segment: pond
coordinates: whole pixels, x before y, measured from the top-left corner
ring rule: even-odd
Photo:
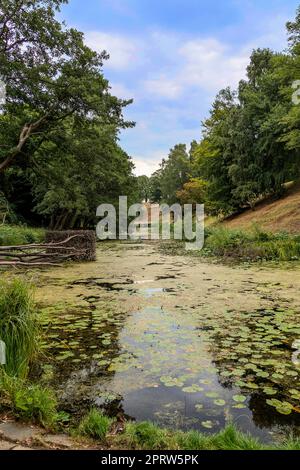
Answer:
[[[96,406],[121,419],[150,420],[163,426],[185,430],[194,429],[209,433],[220,431],[228,422],[235,422],[242,431],[249,432],[267,442],[286,432],[298,432],[300,428],[300,365],[298,357],[300,332],[298,299],[299,279],[293,271],[281,271],[254,269],[247,270],[206,264],[197,260],[180,257],[166,257],[150,245],[136,245],[116,244],[99,249],[97,262],[56,269],[39,275],[37,296],[41,307],[41,315],[45,331],[45,354],[40,368],[35,372],[43,382],[55,386],[63,409],[80,416],[85,409]]]

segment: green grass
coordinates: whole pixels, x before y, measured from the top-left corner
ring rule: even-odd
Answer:
[[[93,408],[81,421],[76,432],[78,435],[95,439],[102,441],[105,439],[108,432],[112,424],[113,420],[104,415],[97,410]]]
[[[26,244],[39,243],[43,242],[45,237],[45,230],[38,228],[30,228],[25,226],[13,225],[8,225],[0,225],[0,246],[22,245]]]
[[[6,344],[6,362],[4,369],[8,375],[23,378],[27,376],[29,365],[39,351],[40,328],[33,300],[32,289],[25,281],[20,278],[16,278],[11,281],[0,281],[0,339]]]
[[[217,434],[211,435],[205,435],[195,431],[185,432],[173,431],[162,429],[151,423],[145,422],[143,423],[127,423],[124,432],[116,438],[120,445],[125,448],[140,450],[241,450],[248,450],[252,451],[259,450],[299,450],[300,443],[300,439],[296,439],[290,438],[277,445],[264,445],[251,436],[241,432],[232,424],[228,425],[224,430]],[[108,443],[114,447],[113,442]]]
[[[149,422],[135,423],[130,422],[126,424],[125,432],[121,439],[123,443],[129,446],[129,448],[138,448],[151,450],[155,450],[166,449],[170,441],[168,434],[165,430],[159,428],[155,425]]]
[[[281,233],[275,234],[260,230],[257,226],[253,226],[252,231],[238,230],[232,230],[221,226],[207,227],[205,241],[205,245],[202,254],[206,256],[214,256],[245,261],[295,261],[300,260],[300,236],[295,236],[285,233]]]

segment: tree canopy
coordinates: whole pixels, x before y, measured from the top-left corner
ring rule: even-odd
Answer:
[[[0,179],[1,189],[8,200],[13,202],[16,211],[28,217],[42,216],[42,219],[60,228],[86,223],[92,220],[98,203],[116,198],[116,194],[123,194],[127,191],[132,192],[134,187],[132,174],[133,164],[118,144],[118,135],[121,128],[133,127],[134,123],[125,121],[122,110],[132,101],[119,99],[111,94],[109,82],[103,75],[103,63],[110,58],[106,51],[99,54],[87,47],[82,33],[74,29],[69,29],[57,19],[57,12],[65,0],[2,0],[0,7],[0,76],[6,87],[6,101],[2,106],[0,117]],[[17,192],[22,187],[22,198]]]

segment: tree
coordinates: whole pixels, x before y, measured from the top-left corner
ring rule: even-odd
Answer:
[[[161,168],[155,172],[151,175],[149,183],[150,183],[150,201],[154,203],[160,203],[162,198],[161,183]]]
[[[73,116],[78,120],[98,121],[102,126],[128,127],[134,124],[123,120],[122,109],[132,101],[120,100],[109,93],[109,84],[102,74],[103,61],[109,57],[105,51],[98,55],[84,44],[83,34],[73,29],[67,29],[54,17],[64,0],[2,0],[0,8],[0,75],[7,87],[7,97],[0,120],[0,173],[5,171],[21,155],[26,158],[33,148],[37,149],[49,133],[59,129],[64,119]]]
[[[204,204],[206,199],[207,185],[205,181],[196,178],[192,178],[189,182],[185,183],[180,191],[177,192],[177,197],[182,205],[187,204],[191,204],[195,206],[197,204]]]
[[[7,98],[0,115],[0,185],[5,197],[21,220],[45,224],[57,229],[92,226],[95,222],[96,207],[103,202],[117,203],[120,194],[132,196],[136,188],[136,180],[132,173],[133,167],[131,159],[118,145],[118,135],[121,128],[130,127],[134,124],[124,120],[121,110],[132,101],[121,100],[111,95],[109,83],[102,74],[103,62],[110,57],[104,50],[100,55],[85,46],[83,34],[73,29],[68,29],[56,19],[55,15],[64,0],[4,0],[0,6],[0,75],[6,84]]]
[[[189,156],[187,152],[186,145],[182,144],[178,144],[172,149],[171,149],[167,160],[163,160],[161,167],[160,178],[160,187],[162,200],[168,204],[172,204],[178,201],[176,194],[182,188],[183,184],[187,182],[189,178],[190,165]]]
[[[142,176],[137,177],[138,197],[139,201],[141,202],[145,202],[147,203],[150,199],[151,190],[149,177],[148,177],[144,175]]]

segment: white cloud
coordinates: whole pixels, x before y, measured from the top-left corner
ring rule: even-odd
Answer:
[[[164,76],[159,76],[161,77],[145,81],[144,84],[145,89],[151,96],[152,94],[164,97],[171,99],[178,97],[182,90],[181,84]]]
[[[134,92],[121,83],[110,82],[111,89],[111,93],[119,98],[127,100],[134,98]]]
[[[164,44],[170,47],[168,56],[177,59],[172,63],[168,63],[168,68],[167,72],[159,73],[156,71],[157,76],[143,81],[144,90],[152,96],[162,97],[171,100],[178,99],[185,93],[189,93],[192,88],[196,89],[201,92],[209,92],[214,94],[222,88],[229,86],[236,87],[238,83],[245,75],[246,67],[249,61],[249,57],[252,48],[250,46],[234,52],[229,46],[213,38],[196,38],[192,40],[184,41],[178,39],[169,42],[165,37]],[[158,35],[154,35],[155,43]]]
[[[89,47],[98,52],[105,50],[110,54],[110,60],[106,62],[105,67],[118,70],[129,68],[136,60],[138,53],[137,48],[133,41],[127,37],[117,34],[94,31],[90,31],[85,33],[86,42]]]
[[[228,86],[236,86],[241,78],[245,76],[246,67],[249,61],[249,49],[234,52],[227,46],[215,39],[197,39],[186,42],[178,52],[182,56],[184,61],[182,70],[179,74],[178,79],[183,85],[194,85],[205,90],[213,90],[217,91],[222,88]]]
[[[133,158],[133,161],[135,165],[135,169],[134,172],[136,176],[141,176],[145,175],[150,177],[159,167],[159,164],[161,160],[156,162],[157,161],[151,161],[144,159],[139,159]]]

